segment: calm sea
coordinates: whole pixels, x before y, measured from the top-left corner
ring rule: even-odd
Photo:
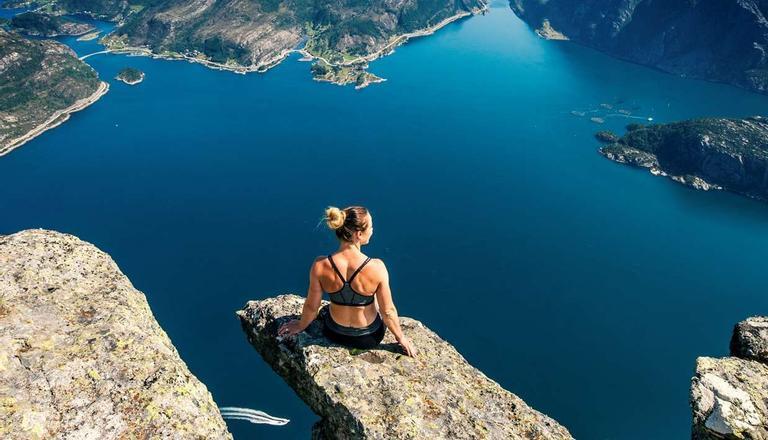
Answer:
[[[292,421],[281,427],[227,421],[236,439],[281,438],[306,439],[316,417],[247,343],[234,312],[248,300],[289,292],[305,294],[311,259],[336,249],[335,238],[317,223],[326,205],[364,204],[375,216],[376,231],[366,253],[387,262],[399,313],[422,321],[457,348],[472,364],[583,439],[678,439],[690,436],[688,389],[697,356],[726,356],[732,324],[748,316],[767,312],[768,205],[723,192],[699,192],[601,158],[592,133],[603,128],[623,132],[629,122],[665,122],[700,116],[744,116],[767,112],[768,98],[729,86],[679,78],[625,62],[573,44],[540,40],[500,1],[487,14],[460,21],[427,38],[415,40],[371,65],[371,71],[388,80],[361,91],[312,81],[308,65],[293,57],[265,74],[238,75],[184,62],[101,54],[87,60],[112,87],[107,95],[66,123],[0,159],[0,234],[39,227],[72,233],[108,252],[149,300],[152,310],[193,372],[209,387],[218,405],[251,407]],[[146,71],[146,80],[134,88],[111,79],[126,65]],[[81,55],[99,50],[97,43],[65,38]]]

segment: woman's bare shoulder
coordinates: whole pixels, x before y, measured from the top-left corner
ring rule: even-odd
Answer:
[[[383,260],[379,258],[371,258],[370,262],[368,264],[372,269],[376,273],[381,275],[386,274],[387,270],[386,266]]]
[[[316,272],[324,267],[325,264],[327,264],[327,256],[324,256],[320,255],[322,256],[317,256],[314,260],[312,264],[311,269],[312,272]]]

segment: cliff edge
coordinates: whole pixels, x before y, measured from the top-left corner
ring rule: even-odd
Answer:
[[[183,438],[196,439],[232,439],[206,386],[192,375],[163,330],[154,318],[144,295],[134,288],[107,254],[73,236],[45,230],[28,230],[7,236],[0,236],[0,438],[49,439]]]
[[[418,321],[401,316],[401,326],[418,349],[417,358],[405,356],[391,334],[387,333],[378,349],[356,350],[331,343],[322,334],[322,323],[317,319],[301,334],[284,338],[275,336],[279,325],[300,315],[304,298],[289,294],[257,301],[249,301],[243,309],[237,312],[249,341],[269,364],[321,418],[313,427],[313,439],[468,439],[571,439],[569,432],[554,420],[531,408],[521,399],[505,389],[468,363],[456,349]]]
[[[707,440],[768,439],[768,358],[765,351],[768,346],[768,317],[752,317],[736,325],[731,341],[731,357],[719,358],[703,357],[697,358],[695,375],[692,380],[690,397],[693,415],[692,440]]]

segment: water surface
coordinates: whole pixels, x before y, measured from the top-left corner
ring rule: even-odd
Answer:
[[[91,107],[0,160],[0,234],[39,226],[74,234],[110,253],[137,288],[145,292],[153,311],[191,369],[207,385],[219,405],[255,408],[292,421],[281,427],[227,421],[236,438],[306,438],[316,417],[247,343],[233,312],[249,300],[287,292],[305,293],[311,259],[336,249],[332,233],[316,225],[326,205],[365,204],[376,218],[376,232],[365,252],[387,262],[398,312],[420,320],[455,346],[472,364],[583,439],[678,439],[690,436],[688,389],[697,355],[726,356],[732,325],[747,316],[767,312],[765,261],[768,244],[768,205],[730,194],[699,192],[601,158],[592,134],[600,128],[620,131],[632,120],[600,107],[601,103],[632,110],[634,116],[664,122],[700,116],[744,116],[766,112],[767,98],[725,85],[683,79],[624,62],[573,44],[540,40],[500,1],[486,14],[452,24],[431,37],[415,40],[370,67],[387,81],[361,91],[311,81],[308,64],[291,59],[264,74],[237,75],[183,62],[103,54],[87,60],[112,85],[109,93]],[[134,88],[111,79],[126,65],[146,71],[146,80]],[[81,55],[98,50],[98,44],[65,38]],[[603,115],[605,124],[590,123],[590,115]]]

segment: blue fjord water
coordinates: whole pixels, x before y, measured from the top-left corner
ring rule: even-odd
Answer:
[[[615,112],[620,108],[659,122],[702,116],[745,116],[765,112],[768,98],[728,86],[679,78],[615,59],[570,43],[542,41],[499,1],[488,14],[452,24],[431,37],[416,40],[371,65],[371,70],[389,80],[361,91],[311,81],[307,64],[291,59],[264,74],[236,75],[188,63],[111,55],[94,56],[87,61],[112,85],[109,93],[91,107],[0,160],[0,234],[39,226],[75,234],[107,251],[147,298],[156,316],[191,369],[207,385],[219,405],[256,408],[292,421],[281,427],[227,421],[236,438],[305,438],[316,417],[247,343],[233,312],[249,300],[287,292],[304,293],[312,257],[335,250],[335,239],[317,223],[325,205],[364,204],[372,209],[377,231],[365,252],[387,262],[399,313],[419,319],[454,345],[472,364],[583,439],[677,439],[689,436],[688,388],[697,355],[725,356],[732,324],[767,309],[765,262],[768,245],[768,205],[730,194],[699,192],[601,158],[593,134],[598,128],[619,131],[632,120]],[[126,65],[146,71],[146,81],[132,88],[111,79]],[[81,55],[98,49],[98,44],[65,38]],[[591,123],[588,117],[603,115],[606,124]],[[599,104],[616,104],[610,112]]]

